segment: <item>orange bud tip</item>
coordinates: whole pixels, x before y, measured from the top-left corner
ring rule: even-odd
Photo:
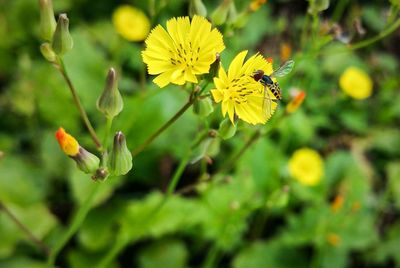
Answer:
[[[61,127],[60,127],[55,134],[55,136],[63,152],[69,156],[74,156],[78,154],[79,150],[79,144],[74,137],[73,137],[69,134]]]
[[[272,57],[270,57],[266,58],[266,60],[267,62],[272,64],[273,62],[273,61]]]

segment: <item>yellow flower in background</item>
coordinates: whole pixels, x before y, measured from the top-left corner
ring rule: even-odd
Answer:
[[[269,112],[265,112],[264,86],[253,78],[254,71],[259,70],[263,70],[265,74],[271,74],[273,70],[271,62],[267,61],[264,57],[258,54],[251,57],[245,62],[244,61],[248,51],[241,51],[230,64],[227,74],[221,65],[218,76],[214,78],[214,83],[216,88],[211,90],[212,95],[216,103],[222,102],[222,112],[223,116],[228,115],[233,124],[235,114],[242,120],[252,124],[265,124],[276,109],[277,103],[273,101],[270,102],[271,108]],[[272,101],[276,99],[268,89],[268,93]]]
[[[370,97],[372,93],[373,85],[372,81],[370,77],[367,73],[360,69],[356,67],[349,67],[341,74],[339,82],[341,88],[346,94],[355,99],[360,99],[358,100],[364,99]]]
[[[252,0],[252,1],[249,6],[249,9],[252,11],[257,11],[261,6],[267,2],[267,0]]]
[[[148,18],[141,10],[128,5],[119,6],[113,13],[112,18],[113,24],[117,32],[124,38],[130,41],[140,41],[144,40],[147,36],[150,30],[150,22]]]
[[[312,186],[317,185],[320,181],[323,175],[323,160],[316,150],[308,148],[302,148],[297,150],[296,150],[289,161],[289,171],[292,177],[299,181],[301,183],[305,185]]]
[[[56,133],[55,135],[60,147],[63,151],[63,152],[69,156],[76,156],[79,152],[79,144],[75,138],[69,134],[62,128],[60,127]]]
[[[167,21],[167,31],[160,25],[156,26],[151,32],[146,41],[146,48],[142,53],[143,60],[148,66],[148,73],[152,75],[159,75],[152,81],[162,88],[171,83],[179,85],[183,85],[186,81],[194,83],[198,82],[196,75],[204,74],[209,72],[210,66],[216,59],[217,54],[224,50],[224,45],[222,35],[217,29],[211,29],[212,25],[203,17],[195,15],[190,22],[189,17],[185,17],[173,18]]]

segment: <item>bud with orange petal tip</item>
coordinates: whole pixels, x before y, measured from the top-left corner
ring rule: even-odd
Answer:
[[[95,172],[98,169],[100,162],[99,158],[93,154],[89,152],[79,145],[76,139],[65,131],[64,129],[60,127],[55,135],[58,142],[60,146],[64,153],[73,159],[76,163],[79,169],[86,173],[91,174]]]
[[[294,97],[289,103],[286,107],[286,112],[288,113],[292,113],[296,111],[301,105],[303,102],[306,96],[306,95],[305,91],[299,90]]]
[[[280,49],[280,57],[282,62],[284,62],[290,59],[292,52],[292,48],[290,44],[285,42],[286,43],[281,44]]]
[[[331,209],[333,212],[337,212],[343,207],[344,201],[344,196],[340,194],[338,194],[332,202],[331,205]]]

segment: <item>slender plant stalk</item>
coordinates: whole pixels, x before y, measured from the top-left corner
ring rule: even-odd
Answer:
[[[204,262],[203,268],[211,268],[215,267],[216,263],[218,259],[219,250],[217,246],[215,244],[209,251]]]
[[[94,198],[103,184],[102,182],[97,182],[87,197],[85,201],[79,208],[77,212],[76,212],[72,221],[69,225],[68,228],[62,237],[58,240],[53,249],[48,259],[48,263],[52,268],[54,265],[58,255],[79,228],[83,222],[90,209],[91,209]]]
[[[102,145],[92,125],[91,124],[89,119],[81,103],[76,90],[67,72],[64,64],[62,59],[60,57],[59,59],[59,63],[56,64],[58,70],[59,70],[63,77],[66,82],[67,83],[73,97],[73,99],[78,109],[82,119],[92,138],[98,150],[101,151],[102,149]]]
[[[0,202],[0,210],[3,210],[6,215],[14,222],[19,229],[23,231],[28,238],[41,250],[43,251],[45,255],[49,256],[50,252],[49,248],[38,238],[30,231],[28,227],[27,227],[10,211],[4,204]]]
[[[150,144],[162,133],[179,118],[185,113],[187,109],[191,107],[195,100],[196,99],[191,96],[186,104],[169,120],[155,132],[143,143],[138,147],[132,151],[132,156],[134,157],[144,150],[149,144]]]
[[[190,154],[190,152],[188,152],[181,161],[172,178],[170,182],[166,193],[164,197],[145,218],[140,221],[140,226],[147,226],[148,222],[159,212],[168,200],[173,193],[181,177],[185,167],[187,165]],[[109,267],[111,263],[129,243],[135,239],[135,237],[129,236],[118,236],[117,240],[109,251],[105,255],[100,261],[96,268],[104,268]]]
[[[362,48],[370,45],[384,38],[400,27],[400,18],[399,18],[391,25],[377,35],[371,38],[361,41],[350,46],[350,49],[354,50]]]

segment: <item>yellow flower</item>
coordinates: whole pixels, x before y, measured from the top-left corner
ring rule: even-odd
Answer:
[[[63,152],[69,156],[76,156],[79,152],[79,144],[75,138],[66,132],[65,131],[64,129],[60,127],[56,133],[56,138]]]
[[[194,83],[198,82],[196,75],[204,74],[209,72],[210,66],[216,59],[216,55],[225,49],[221,33],[216,29],[211,29],[211,24],[203,17],[195,15],[190,23],[189,17],[185,17],[173,18],[167,21],[167,31],[160,25],[156,26],[151,32],[146,41],[146,48],[142,53],[143,60],[148,66],[148,73],[152,75],[159,75],[152,81],[160,87],[164,87],[170,83],[179,85],[183,85],[186,81]]]
[[[373,85],[372,81],[368,74],[362,70],[356,67],[349,67],[341,74],[339,82],[341,88],[346,94],[355,99],[364,99],[370,97],[372,93]]]
[[[326,238],[329,244],[335,247],[340,245],[341,241],[341,238],[338,234],[334,233],[329,233]]]
[[[292,177],[298,180],[302,184],[311,186],[315,185],[319,183],[323,174],[323,161],[321,157],[318,152],[312,149],[308,148],[303,148],[296,150],[289,161],[289,171]]]
[[[252,11],[257,11],[261,6],[267,2],[267,0],[254,0],[250,3],[249,8]]]
[[[147,36],[150,30],[150,22],[148,18],[141,10],[128,5],[119,6],[113,13],[112,18],[113,24],[117,32],[124,38],[130,41],[140,41],[144,40]]]
[[[212,96],[217,103],[222,102],[222,113],[224,117],[228,112],[228,115],[233,124],[235,114],[242,120],[252,124],[262,124],[266,123],[276,109],[277,103],[273,101],[270,102],[271,107],[270,111],[266,111],[265,105],[270,105],[265,101],[264,94],[264,86],[253,78],[253,75],[256,70],[263,70],[265,74],[272,74],[272,64],[259,54],[254,55],[245,62],[244,61],[248,51],[242,51],[234,58],[229,67],[228,73],[226,73],[223,67],[220,67],[218,77],[214,77],[214,83],[216,88],[211,90]],[[272,93],[268,91],[271,100],[276,100]]]

